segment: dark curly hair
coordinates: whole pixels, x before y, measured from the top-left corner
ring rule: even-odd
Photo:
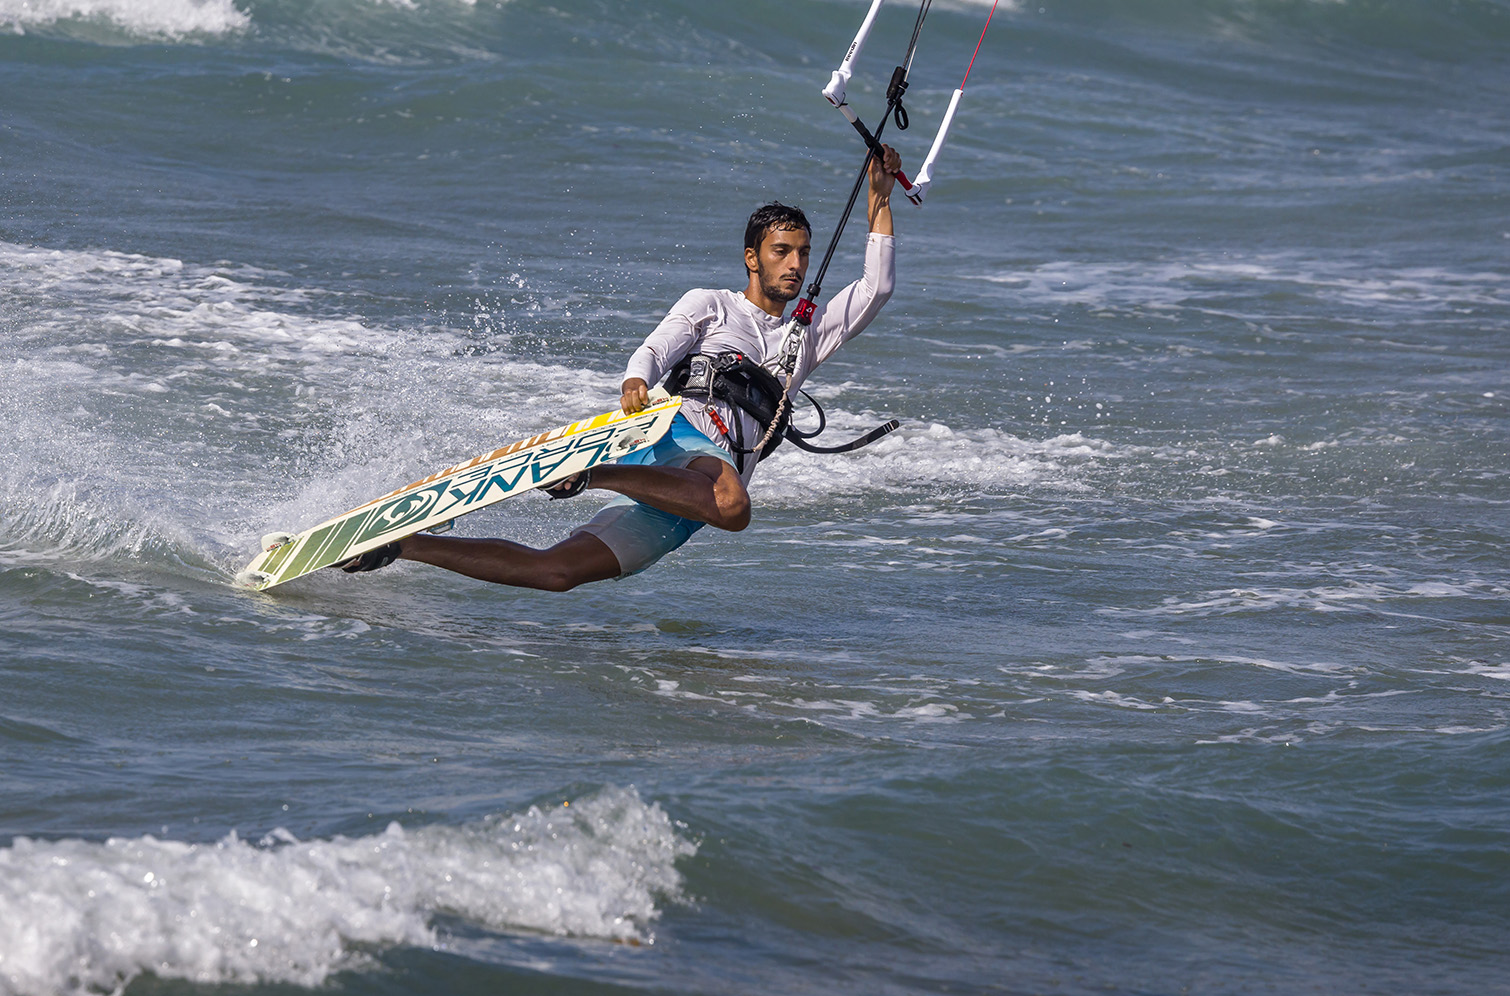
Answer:
[[[745,248],[758,250],[769,231],[787,229],[800,229],[806,231],[811,237],[811,227],[802,211],[798,208],[776,202],[772,202],[756,209],[749,218],[745,235]]]

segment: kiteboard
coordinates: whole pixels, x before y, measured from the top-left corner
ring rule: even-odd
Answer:
[[[262,591],[419,532],[443,528],[459,517],[525,491],[551,486],[584,470],[655,444],[667,431],[681,404],[681,399],[656,390],[650,407],[632,415],[615,410],[503,446],[435,473],[299,533],[271,533],[263,537],[263,550],[234,579],[240,586]]]

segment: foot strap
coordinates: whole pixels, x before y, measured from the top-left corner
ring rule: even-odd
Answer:
[[[370,551],[337,565],[345,573],[358,573],[378,570],[389,565],[400,557],[400,542],[396,541]]]
[[[553,486],[542,490],[553,500],[572,498],[580,494],[590,486],[592,471],[589,469],[567,478]]]

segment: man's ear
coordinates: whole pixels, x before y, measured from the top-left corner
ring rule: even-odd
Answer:
[[[745,248],[745,263],[748,273],[753,274],[758,268],[758,252],[756,248]]]

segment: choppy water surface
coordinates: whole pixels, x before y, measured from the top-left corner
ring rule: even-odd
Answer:
[[[1254,992],[1487,993],[1503,986],[1510,915],[1510,593],[1507,426],[1510,313],[1510,7],[1501,0],[1178,0],[1133,6],[1088,0],[1002,6],[926,208],[899,210],[899,291],[880,320],[821,372],[814,391],[842,432],[897,416],[905,429],[853,456],[780,452],[756,478],[756,522],[742,535],[702,535],[646,575],[561,596],[505,591],[405,563],[369,577],[314,576],[262,597],[228,585],[264,531],[306,525],[456,459],[611,405],[626,354],[688,286],[740,286],[739,241],[748,210],[772,196],[805,206],[824,241],[859,161],[854,137],[817,94],[866,9],[860,2],[655,3],[416,0],[0,0],[0,634],[0,993],[935,992]],[[940,1],[926,25],[899,148],[916,165],[975,41],[987,4]],[[550,544],[596,505],[524,497],[462,521],[462,532]],[[872,117],[913,21],[902,5],[885,8],[850,95]],[[854,231],[827,281],[834,290],[859,267]]]

